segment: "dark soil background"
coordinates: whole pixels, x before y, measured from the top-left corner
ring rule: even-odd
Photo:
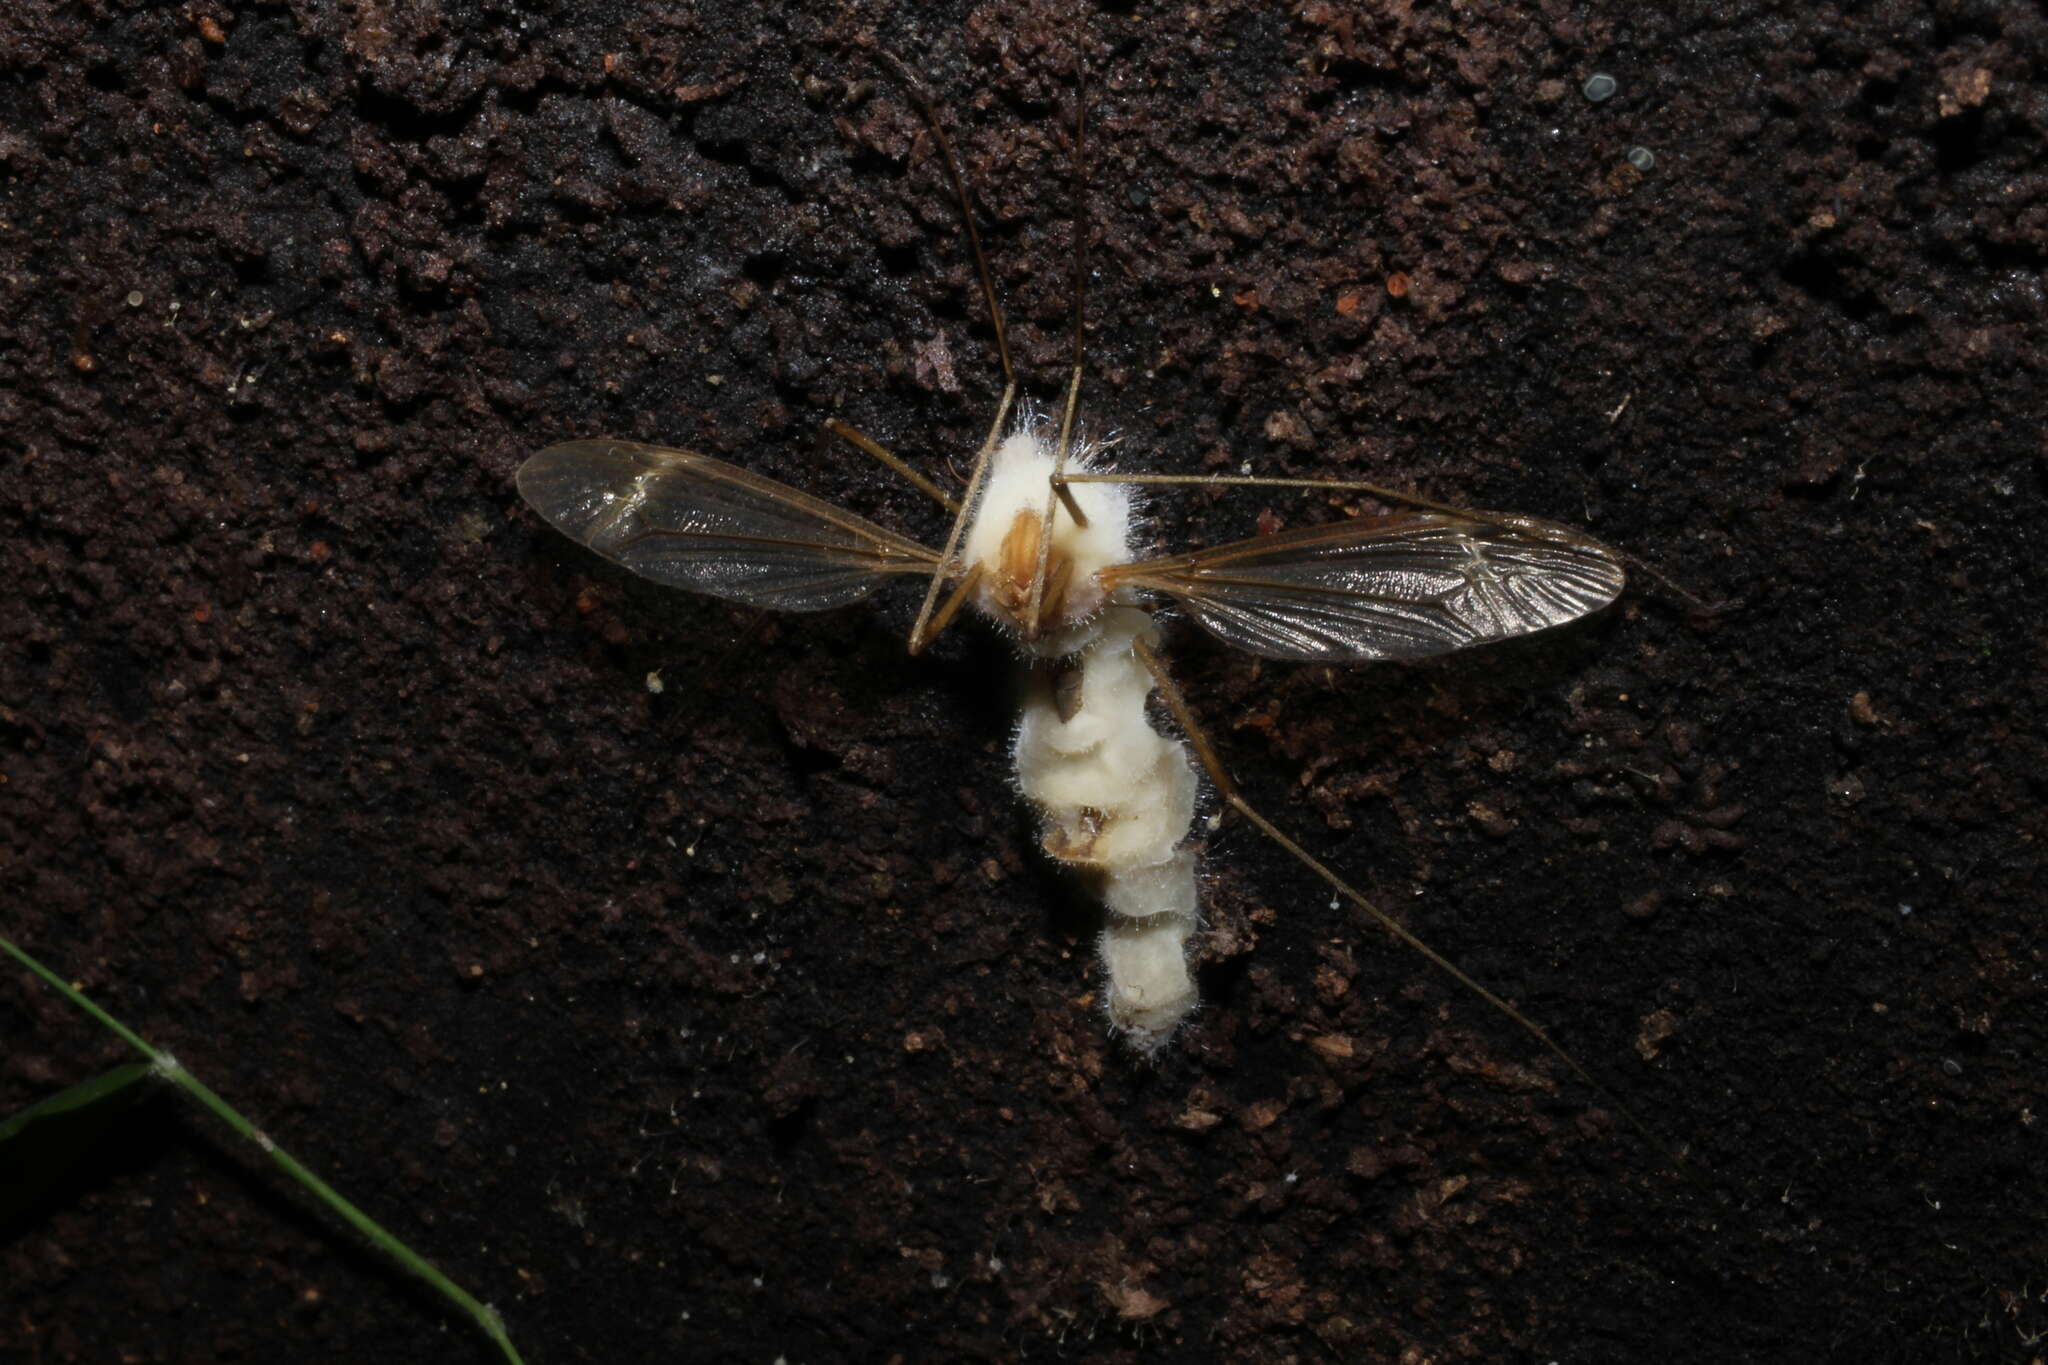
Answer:
[[[5,930],[166,1048],[509,1320],[528,1360],[1948,1361],[2040,1359],[2048,1327],[2042,997],[2044,255],[2048,255],[2048,27],[2032,4],[926,6],[191,4],[9,5],[0,29],[0,916]],[[1177,669],[1253,800],[1583,1059],[1615,1101],[1348,911],[1238,821],[1209,837],[1203,1014],[1155,1065],[1113,1043],[1093,1002],[1092,908],[1044,864],[1007,777],[1011,653],[975,628],[909,659],[910,591],[818,617],[769,618],[642,585],[558,537],[519,503],[512,471],[543,443],[608,433],[714,452],[936,542],[937,510],[853,451],[814,438],[835,412],[931,470],[971,456],[999,385],[953,202],[913,104],[851,44],[881,42],[924,73],[958,132],[1029,393],[1058,393],[1072,293],[1070,115],[1079,63],[1091,118],[1088,419],[1130,467],[1365,478],[1583,526],[1730,610],[1709,615],[1646,578],[1616,609],[1566,632],[1420,667],[1340,671],[1260,663],[1170,626]],[[488,1360],[476,1335],[185,1106],[160,1098],[0,1235],[0,1358],[45,1362]],[[0,1114],[110,1066],[123,1049],[20,971],[0,977]],[[1357,510],[1350,496],[1180,492],[1156,500],[1162,548]],[[1695,1183],[1619,1117],[1617,1099],[1688,1157]]]

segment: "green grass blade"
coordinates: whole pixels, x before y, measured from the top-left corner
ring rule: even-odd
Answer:
[[[125,1091],[136,1082],[150,1074],[151,1068],[148,1063],[127,1063],[39,1102],[0,1123],[0,1147],[40,1121],[67,1115]]]
[[[137,1070],[151,1072],[174,1084],[237,1133],[252,1142],[286,1172],[386,1256],[421,1279],[470,1317],[512,1365],[524,1365],[496,1310],[474,1298],[297,1161],[183,1067],[174,1057],[150,1045],[84,996],[82,992],[6,938],[0,937],[1,949],[150,1060],[148,1065]],[[103,1083],[129,1069],[125,1067],[79,1085],[16,1116],[10,1123],[27,1123],[33,1114],[88,1087],[101,1086],[99,1093],[65,1107],[75,1109],[113,1092],[114,1088]]]
[[[96,1148],[119,1112],[143,1094],[137,1083],[152,1072],[146,1063],[129,1063],[80,1083],[23,1110],[0,1123],[0,1227],[11,1223],[47,1195]]]

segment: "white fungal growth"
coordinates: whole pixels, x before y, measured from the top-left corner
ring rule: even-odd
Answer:
[[[1047,420],[1028,408],[1017,426],[993,452],[960,553],[981,575],[974,599],[976,606],[1009,632],[1024,636],[1030,586],[1036,573],[1051,492],[1056,434]],[[1133,491],[1128,484],[1071,484],[1068,489],[1087,521],[1079,526],[1063,507],[1053,517],[1037,639],[1027,640],[1027,648],[1044,658],[1070,654],[1087,642],[1089,624],[1108,600],[1096,577],[1101,569],[1133,559]],[[1093,472],[1093,448],[1078,443],[1065,464],[1069,473]]]
[[[1033,687],[1014,743],[1018,786],[1043,815],[1045,851],[1091,883],[1106,904],[1104,1004],[1116,1031],[1146,1054],[1161,1048],[1198,1003],[1188,959],[1198,920],[1195,856],[1187,845],[1199,781],[1185,744],[1154,729],[1146,713],[1158,686],[1226,799],[1206,822],[1215,831],[1225,808],[1238,811],[1298,861],[1522,1027],[1584,1077],[1584,1070],[1532,1023],[1417,940],[1238,797],[1155,658],[1147,595],[1169,599],[1211,636],[1263,658],[1329,665],[1426,658],[1555,628],[1609,605],[1626,584],[1620,556],[1582,533],[1532,517],[1457,510],[1348,482],[1329,489],[1367,492],[1417,511],[1312,525],[1180,554],[1141,553],[1134,530],[1135,486],[1096,468],[1101,447],[1068,442],[1080,390],[1081,312],[1076,300],[1076,369],[1059,425],[1027,405],[1003,440],[979,451],[967,498],[957,501],[873,440],[834,418],[825,427],[913,482],[954,516],[939,551],[807,493],[700,452],[612,439],[567,440],[534,454],[516,476],[522,497],[568,537],[650,581],[762,609],[810,613],[853,604],[900,576],[922,580],[925,594],[908,642],[915,655],[969,607],[995,621],[1027,658]],[[965,188],[960,201],[1008,384],[992,433],[1010,410],[1016,377]],[[1291,486],[1303,481],[1259,478],[1246,460],[1235,477],[1149,476],[1141,481]],[[938,117],[912,74],[884,55],[923,109],[950,168],[953,158]],[[1582,86],[1593,102],[1613,97],[1619,83],[1602,72]],[[1628,160],[1648,171],[1653,154],[1633,147]],[[693,857],[708,831],[703,821],[683,853]]]
[[[1112,603],[1096,578],[1101,569],[1132,559],[1132,493],[1124,484],[1070,484],[1088,524],[1078,526],[1063,507],[1053,512],[1039,635],[1025,644],[1039,659],[1014,748],[1018,785],[1045,817],[1045,852],[1097,883],[1110,918],[1100,940],[1107,1014],[1137,1049],[1149,1053],[1163,1045],[1198,1003],[1187,951],[1199,922],[1194,856],[1183,845],[1192,821],[1199,781],[1184,744],[1153,729],[1146,711],[1154,680],[1134,646],[1157,641],[1149,616],[1132,606]],[[1028,416],[993,454],[962,557],[981,569],[976,604],[1003,625],[1023,633],[1047,510],[1055,456],[1042,421]],[[1068,463],[1078,473],[1088,468],[1085,450]]]
[[[1142,1052],[1162,1046],[1198,1002],[1187,960],[1188,945],[1199,923],[1193,853],[1181,846],[1193,820],[1198,776],[1183,743],[1154,731],[1145,712],[1153,678],[1133,649],[1136,640],[1153,636],[1149,616],[1131,607],[1107,607],[1088,646],[1043,673],[1026,704],[1014,751],[1020,788],[1045,816],[1044,848],[1049,855],[1098,880],[1109,918],[1098,945],[1106,977],[1105,1004],[1112,1022]]]

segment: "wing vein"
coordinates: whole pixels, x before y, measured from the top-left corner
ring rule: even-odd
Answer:
[[[935,573],[940,557],[932,550],[810,494],[695,452],[624,441],[584,440],[552,446],[532,456],[518,472],[517,483],[524,499],[559,530],[606,558],[652,581],[766,608],[796,611],[821,610],[861,600],[894,575]]]
[[[1420,658],[1551,629],[1604,607],[1620,593],[1626,579],[1617,555],[1599,542],[1560,525],[1526,517],[1429,513],[1358,519],[1291,530],[1186,554],[1116,566],[1104,573],[1105,587],[1130,586],[1165,593],[1199,624],[1227,643],[1267,657],[1335,663]]]

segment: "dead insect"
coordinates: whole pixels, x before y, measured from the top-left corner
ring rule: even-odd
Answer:
[[[1109,914],[1100,942],[1111,1025],[1140,1052],[1158,1050],[1198,1003],[1187,959],[1199,918],[1194,857],[1186,842],[1196,806],[1198,761],[1223,801],[1378,922],[1525,1028],[1590,1084],[1590,1077],[1539,1028],[1418,940],[1244,801],[1161,663],[1149,604],[1165,598],[1223,642],[1268,658],[1333,664],[1422,658],[1555,628],[1607,606],[1626,584],[1619,556],[1583,533],[1536,518],[1454,509],[1367,485],[1306,480],[1125,475],[1101,468],[1101,451],[1075,435],[1081,368],[1080,282],[1086,267],[1076,251],[1074,366],[1057,422],[1026,404],[1013,424],[1017,388],[1000,311],[957,163],[936,111],[911,73],[884,56],[924,111],[958,198],[1001,358],[1005,387],[961,498],[956,501],[869,438],[834,420],[828,428],[912,480],[953,515],[943,549],[936,551],[804,492],[699,453],[615,440],[574,440],[534,454],[516,475],[522,497],[561,532],[646,579],[766,609],[813,612],[857,602],[897,576],[927,584],[908,647],[918,653],[969,603],[1015,639],[1033,676],[1013,754],[1019,784],[1044,817],[1044,850],[1097,884]],[[1163,558],[1139,558],[1134,527],[1137,486],[1164,482],[1357,489],[1419,510],[1317,525]],[[1188,742],[1155,731],[1146,710],[1156,690]],[[1082,119],[1076,114],[1075,166],[1082,162]]]

